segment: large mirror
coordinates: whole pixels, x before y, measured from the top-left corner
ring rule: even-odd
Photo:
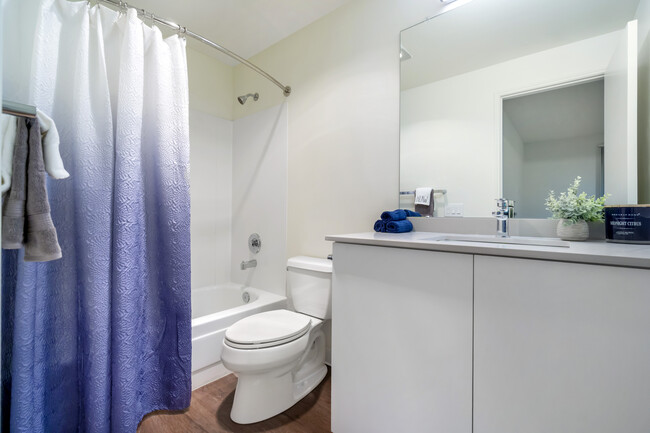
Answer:
[[[582,177],[582,189],[591,194],[611,194],[608,203],[637,203],[637,146],[636,142],[637,66],[637,24],[634,17],[640,0],[473,0],[403,31],[401,35],[400,206],[413,209],[416,188],[434,188],[434,216],[490,216],[498,196],[514,200],[516,217],[543,218],[550,216],[543,203],[550,190],[564,191],[577,175]]]

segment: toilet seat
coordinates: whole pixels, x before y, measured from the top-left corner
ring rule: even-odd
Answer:
[[[231,326],[226,330],[224,342],[231,347],[241,349],[257,349],[282,345],[298,339],[307,333],[311,327],[311,318],[305,315],[286,310],[274,310],[253,315],[240,320]]]

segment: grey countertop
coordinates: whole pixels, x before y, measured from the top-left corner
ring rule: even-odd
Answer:
[[[632,267],[650,269],[650,245],[611,243],[599,240],[580,242],[570,242],[568,247],[538,246],[527,245],[452,241],[440,241],[434,239],[450,234],[433,232],[413,231],[414,232],[395,234],[373,232],[326,236],[326,240],[343,243],[399,248],[426,250],[457,253],[559,261],[604,265]]]

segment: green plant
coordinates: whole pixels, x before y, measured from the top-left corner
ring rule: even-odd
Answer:
[[[580,220],[588,221],[603,221],[604,217],[603,211],[603,207],[609,194],[596,199],[595,195],[589,196],[584,192],[578,194],[578,189],[581,181],[581,177],[577,176],[572,185],[568,188],[567,192],[563,192],[556,198],[553,191],[550,191],[549,195],[545,202],[546,209],[552,212],[553,218],[564,219],[575,223]]]

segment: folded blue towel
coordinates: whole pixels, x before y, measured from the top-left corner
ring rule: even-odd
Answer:
[[[392,221],[405,220],[407,216],[406,212],[405,211],[401,209],[396,209],[398,210],[390,211],[384,211],[381,215],[381,220]]]
[[[406,209],[399,209],[392,211],[384,211],[381,215],[381,220],[396,221],[405,220],[409,216],[420,217],[422,214]]]
[[[386,227],[386,232],[391,233],[400,233],[409,232],[413,230],[413,226],[411,222],[407,220],[403,220],[399,221],[391,221],[387,222]]]
[[[381,220],[377,220],[374,225],[374,230],[377,232],[386,232],[386,221],[379,219]]]

